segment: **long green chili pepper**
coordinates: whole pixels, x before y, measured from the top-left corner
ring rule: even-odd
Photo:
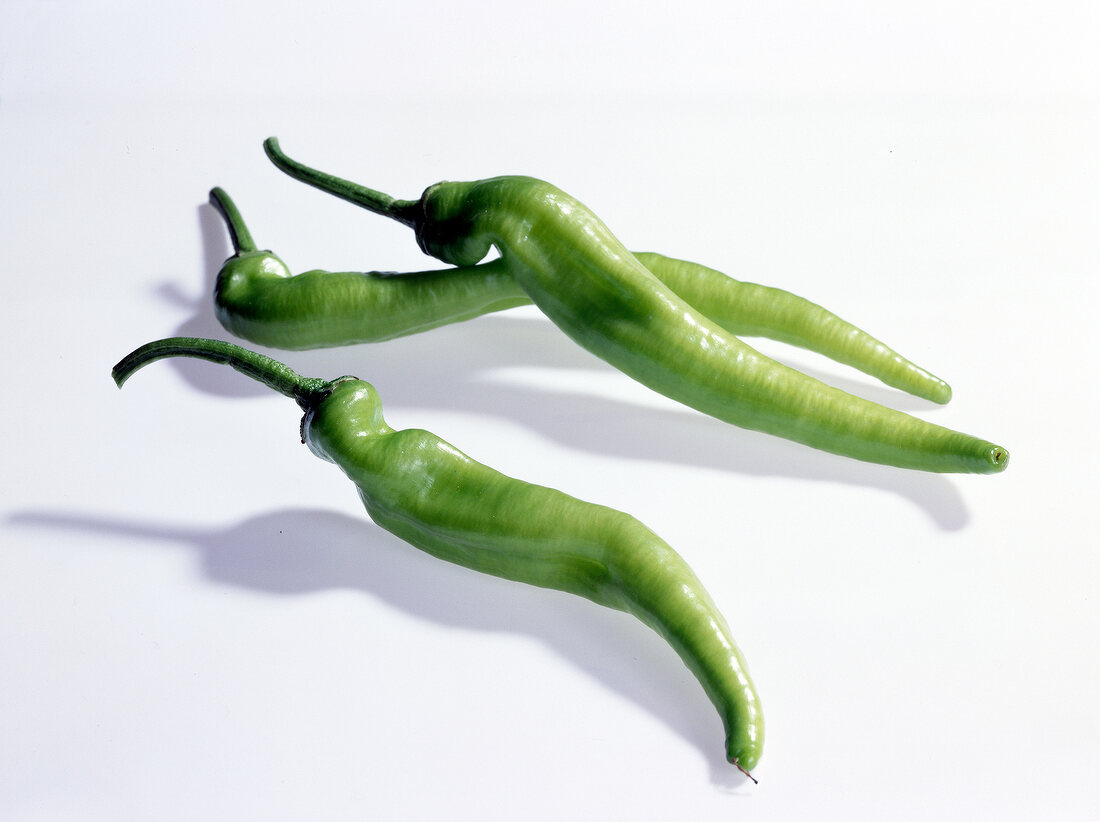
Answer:
[[[270,159],[288,175],[414,228],[421,250],[454,266],[471,266],[483,259],[492,246],[500,250],[501,264],[536,306],[577,343],[647,386],[700,411],[736,425],[777,435],[823,450],[863,460],[927,471],[989,473],[1001,472],[1008,463],[1008,450],[991,442],[947,429],[845,393],[767,358],[693,308],[633,256],[588,208],[551,185],[528,177],[501,177],[472,182],[444,182],[430,186],[418,201],[401,200],[302,165],[284,155],[273,137],[264,144]]]
[[[387,340],[531,302],[499,260],[473,267],[403,274],[308,271],[294,276],[280,258],[270,251],[257,249],[235,204],[220,187],[210,191],[210,201],[225,218],[235,251],[219,271],[215,286],[215,314],[223,326],[235,335],[269,347],[295,350]]]
[[[300,436],[314,454],[337,465],[352,480],[369,515],[380,526],[434,556],[484,573],[575,594],[636,616],[665,639],[695,675],[720,714],[725,727],[727,759],[746,773],[757,765],[763,746],[763,722],[759,701],[742,656],[721,613],[683,558],[643,524],[623,512],[579,500],[559,491],[508,477],[474,460],[426,430],[393,430],[384,421],[379,397],[372,385],[350,376],[330,381],[303,378],[278,361],[227,342],[192,338],[172,338],[150,343],[130,353],[115,366],[111,375],[120,387],[138,368],[165,357],[186,356],[226,364],[297,401],[304,411]]]
[[[307,271],[295,276],[274,252],[257,249],[234,202],[222,188],[213,188],[209,199],[226,221],[235,251],[220,271],[215,288],[215,312],[225,328],[237,336],[271,347],[295,350],[382,341],[532,302],[499,260],[455,268],[408,273]],[[734,335],[768,337],[819,353],[861,370],[895,388],[944,404],[952,394],[947,383],[899,355],[877,339],[816,304],[780,289],[736,280],[708,267],[650,252],[635,252],[634,257],[692,307]]]
[[[887,385],[940,404],[950,402],[952,389],[945,381],[913,363],[871,335],[811,301],[778,288],[736,280],[712,268],[650,252],[635,252],[635,257],[695,310],[735,336],[764,337],[810,350],[862,371]]]

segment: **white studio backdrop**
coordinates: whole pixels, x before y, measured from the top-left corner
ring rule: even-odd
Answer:
[[[1100,741],[1095,481],[1100,192],[1100,13],[1089,3],[636,3],[96,4],[10,0],[0,8],[0,331],[6,382],[3,510],[0,514],[0,818],[13,820],[188,819],[667,819],[687,813],[701,819],[1096,819]],[[430,269],[408,229],[298,184],[271,167],[260,145],[271,134],[299,159],[408,199],[435,181],[527,173],[550,181],[589,205],[631,249],[660,251],[803,295],[850,319],[953,384],[952,403],[934,407],[817,356],[760,340],[760,350],[843,389],[1008,446],[1013,462],[1002,476],[929,475],[855,462],[728,426],[661,398],[577,347],[532,307],[382,343],[275,355],[309,376],[360,375],[377,386],[392,426],[426,428],[501,471],[635,514],[686,557],[730,621],[761,693],[768,735],[755,786],[724,762],[721,724],[698,684],[657,636],[631,618],[573,597],[478,575],[424,555],[369,522],[349,481],[298,444],[298,408],[238,374],[203,362],[156,363],[117,391],[108,370],[123,354],[151,339],[179,334],[229,338],[212,314],[211,285],[230,245],[206,194],[216,184],[233,194],[256,240],[298,270]]]

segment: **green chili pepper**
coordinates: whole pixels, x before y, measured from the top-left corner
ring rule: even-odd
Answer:
[[[210,202],[223,214],[235,249],[219,273],[215,289],[215,311],[222,325],[235,335],[266,346],[295,350],[382,341],[532,302],[499,259],[487,263],[411,273],[307,271],[295,276],[274,252],[257,249],[234,202],[225,191],[217,187],[210,192]],[[734,335],[767,337],[814,351],[856,368],[896,388],[939,403],[949,402],[951,390],[946,382],[915,365],[867,333],[808,300],[776,288],[736,280],[708,267],[650,252],[634,252],[634,256],[661,281],[695,309]]]
[[[302,165],[284,155],[273,137],[264,146],[274,163],[291,176],[414,228],[421,250],[455,266],[473,266],[495,246],[501,254],[501,264],[536,306],[577,343],[647,386],[700,411],[736,425],[777,435],[823,450],[863,460],[926,471],[990,473],[1002,471],[1008,463],[1008,450],[987,441],[941,427],[845,393],[767,358],[693,308],[633,256],[589,209],[550,184],[527,177],[501,177],[472,182],[442,182],[429,187],[418,201],[403,201]]]
[[[225,218],[235,250],[219,272],[215,287],[215,313],[222,325],[235,335],[265,346],[296,350],[392,339],[531,302],[499,261],[464,268],[403,274],[308,271],[294,276],[274,252],[257,249],[235,204],[223,190],[214,188],[209,199]]]
[[[393,430],[384,421],[379,397],[372,385],[350,376],[330,381],[302,378],[284,364],[227,342],[190,338],[172,338],[143,345],[116,364],[111,375],[120,387],[138,368],[164,357],[185,356],[226,364],[297,401],[304,411],[300,437],[316,455],[337,465],[352,480],[369,515],[380,526],[434,556],[484,573],[580,595],[597,603],[633,614],[664,637],[696,676],[723,719],[728,760],[747,773],[758,763],[763,743],[763,722],[759,701],[742,656],[721,613],[683,558],[639,521],[622,512],[578,500],[559,491],[511,478],[474,460],[426,430]]]
[[[733,335],[770,338],[815,352],[862,371],[890,386],[940,404],[950,402],[952,389],[945,381],[913,363],[871,335],[811,301],[778,288],[736,280],[712,268],[650,252],[635,252],[634,256],[691,307]]]

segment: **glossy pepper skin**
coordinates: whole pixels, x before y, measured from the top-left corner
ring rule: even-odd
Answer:
[[[214,296],[215,314],[222,325],[236,336],[270,347],[299,350],[363,342],[377,342],[415,333],[531,302],[499,261],[461,270],[429,271],[407,274],[307,271],[294,276],[280,258],[269,250],[258,250],[235,204],[221,188],[212,189],[209,199],[225,219],[235,250],[217,274]]]
[[[274,252],[257,249],[234,202],[223,189],[214,188],[209,199],[226,221],[235,249],[216,279],[214,299],[216,317],[232,334],[265,346],[294,350],[384,341],[532,302],[500,260],[445,269],[399,274],[388,272],[336,272],[313,270],[294,275]],[[951,389],[943,380],[914,364],[872,336],[816,304],[780,289],[739,281],[704,266],[650,252],[634,252],[635,258],[687,303],[733,335],[768,337],[814,351],[856,368],[896,388],[942,404],[950,399]]]
[[[553,186],[530,177],[500,177],[472,182],[442,182],[429,187],[418,201],[403,201],[311,169],[287,158],[273,137],[264,144],[270,158],[289,175],[414,228],[421,250],[455,266],[471,266],[482,260],[493,246],[499,251],[503,265],[536,306],[577,343],[640,382],[669,397],[726,422],[790,439],[822,450],[870,462],[926,471],[988,473],[1002,472],[1008,462],[1008,450],[989,441],[953,431],[848,394],[767,358],[699,312],[651,273],[588,208]]]
[[[635,252],[634,256],[691,307],[734,336],[765,337],[812,351],[859,370],[892,387],[940,404],[950,402],[952,390],[945,381],[905,358],[884,343],[823,307],[782,289],[734,279],[716,269],[650,252]]]
[[[700,682],[725,723],[727,759],[747,773],[758,764],[763,744],[763,721],[758,696],[725,620],[685,560],[647,527],[626,513],[576,499],[556,490],[515,479],[477,462],[427,430],[394,430],[385,422],[379,397],[372,385],[350,376],[331,381],[304,379],[279,362],[229,343],[192,338],[173,338],[144,345],[124,358],[111,373],[120,387],[135,370],[164,357],[189,356],[227,364],[297,400],[304,411],[300,436],[314,454],[339,466],[354,484],[369,515],[380,526],[433,556],[488,574],[582,596],[602,605],[632,614],[665,638]]]

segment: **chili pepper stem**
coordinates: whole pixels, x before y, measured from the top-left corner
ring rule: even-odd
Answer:
[[[154,361],[171,357],[189,357],[227,365],[296,401],[305,410],[316,406],[331,390],[336,381],[302,377],[287,366],[267,356],[224,341],[185,337],[175,337],[148,343],[128,354],[112,370],[112,377],[120,388],[134,372]]]
[[[733,761],[734,766],[751,780],[755,784],[759,784],[759,781],[746,769],[741,765],[736,757]]]
[[[277,137],[269,137],[264,143],[265,153],[278,168],[293,178],[341,198],[375,213],[392,218],[405,225],[415,228],[419,201],[399,200],[383,193],[312,168],[293,160],[283,153]]]
[[[209,192],[209,200],[225,221],[233,246],[235,254],[239,256],[243,253],[256,251],[257,247],[241,215],[234,202],[222,188],[216,187]]]

